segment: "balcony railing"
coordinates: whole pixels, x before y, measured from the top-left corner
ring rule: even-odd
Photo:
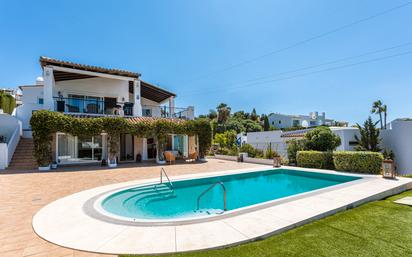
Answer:
[[[193,114],[189,108],[184,108],[174,107],[172,108],[168,106],[160,106],[146,105],[142,105],[142,116],[149,117],[173,118],[190,119],[192,119]]]
[[[54,97],[54,101],[55,111],[61,112],[72,113],[94,114],[101,115],[116,115],[133,116],[133,103],[125,102],[120,102],[112,101],[113,97],[109,100],[88,99],[80,98],[70,98]]]

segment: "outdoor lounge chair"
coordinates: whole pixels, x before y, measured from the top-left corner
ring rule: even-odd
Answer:
[[[192,152],[194,153],[189,153],[188,158],[188,160],[192,161],[196,161],[198,157],[198,156],[197,152]]]
[[[169,164],[175,163],[176,158],[175,157],[173,153],[174,152],[169,151],[165,151],[164,154],[166,161],[170,163]]]

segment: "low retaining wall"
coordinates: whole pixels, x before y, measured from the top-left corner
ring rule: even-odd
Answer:
[[[254,158],[248,157],[244,157],[243,162],[250,163],[260,164],[267,165],[273,165],[273,160],[271,159]],[[217,153],[214,157],[214,158],[219,159],[233,161],[237,161],[237,156],[219,155]]]

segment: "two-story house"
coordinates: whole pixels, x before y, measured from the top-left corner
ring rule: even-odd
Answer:
[[[40,57],[40,62],[43,72],[43,76],[38,78],[35,85],[27,85],[19,86],[23,93],[22,100],[23,104],[18,108],[16,115],[23,123],[24,137],[31,137],[30,117],[35,110],[49,110],[59,112],[77,117],[116,116],[124,117],[132,122],[136,120],[146,120],[162,118],[194,119],[194,107],[182,108],[177,108],[174,103],[176,94],[141,80],[139,73],[116,69],[105,68],[58,60],[46,57]],[[91,162],[98,162],[108,157],[107,137],[103,132],[100,136],[90,137],[80,137],[62,133],[56,133],[53,140],[53,159],[59,164],[67,164]],[[156,141],[152,138],[138,138],[129,134],[122,134],[120,140],[120,161],[134,161],[138,159],[147,160],[156,159]],[[185,135],[170,135],[168,149],[180,155],[185,156],[196,149],[196,138]]]
[[[320,126],[324,125],[331,126],[339,124],[343,126],[347,126],[347,122],[337,122],[332,119],[327,119],[324,111],[320,114],[317,112],[312,112],[307,115],[288,115],[276,113],[272,113],[268,115],[268,119],[270,124],[275,127],[281,129],[289,128],[294,127],[311,127]]]

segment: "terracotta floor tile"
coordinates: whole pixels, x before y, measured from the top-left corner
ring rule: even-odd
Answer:
[[[104,185],[134,180],[159,177],[160,166],[150,163],[124,164],[115,169],[104,168],[97,166],[67,167],[49,172],[27,171],[18,171],[8,170],[0,172],[0,257],[20,257],[24,255],[32,257],[50,257],[69,256],[78,257],[89,256],[94,257],[110,255],[95,254],[86,252],[76,251],[54,245],[39,238],[34,232],[31,224],[33,215],[44,206],[53,201],[65,196],[84,190]],[[163,166],[170,177],[178,175],[256,167],[258,165],[211,159],[205,163],[178,163],[174,165]]]

